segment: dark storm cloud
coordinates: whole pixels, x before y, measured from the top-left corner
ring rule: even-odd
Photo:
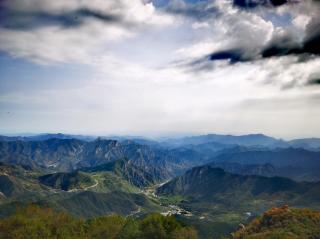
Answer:
[[[309,86],[320,86],[320,77],[318,78],[312,79],[307,82],[306,85]]]
[[[277,57],[295,54],[302,54],[303,52],[302,48],[297,45],[298,46],[289,46],[283,45],[282,46],[281,41],[279,45],[278,42],[274,42],[264,49],[263,50],[261,54],[263,59],[264,58]]]
[[[243,62],[247,61],[251,59],[248,55],[247,57],[246,54],[243,50],[237,49],[229,49],[231,50],[219,51],[209,55],[209,60],[213,61],[222,60],[228,60],[230,64],[236,63],[237,62]]]
[[[320,55],[320,22],[319,13],[320,15],[319,6],[320,0],[312,0],[315,4],[314,7],[315,13],[313,17],[306,27],[305,31],[305,35],[303,39],[299,40],[294,36],[288,33],[284,36],[280,37],[276,36],[270,40],[268,44],[257,50],[258,54],[251,59],[254,60],[262,58],[278,57],[292,55],[299,55],[301,60],[307,60],[311,57]],[[277,7],[289,3],[297,3],[300,1],[294,0],[282,0],[278,1],[274,0],[273,1],[267,0],[234,0],[234,5],[245,8],[247,7],[251,8],[263,5],[264,6],[272,6]]]
[[[249,54],[249,52],[247,50],[243,49],[229,49],[227,50],[223,50],[214,52],[209,55],[205,59],[208,61],[220,61],[224,60],[228,61],[229,64],[235,64],[239,62],[245,62],[252,61],[258,59],[258,57],[257,55]],[[194,65],[199,64],[199,61],[194,61]]]
[[[318,14],[317,16],[312,19],[312,20],[308,25],[306,31],[306,35],[304,43],[304,50],[307,52],[320,55],[320,18]],[[319,13],[320,15],[320,10]]]
[[[242,62],[248,62],[252,61],[256,59],[256,56],[249,54],[245,50],[239,49],[230,49],[228,50],[224,50],[215,52],[204,57],[181,65],[184,67],[186,67],[192,72],[211,71],[215,68],[214,67],[210,62],[217,61],[226,61],[231,65]]]
[[[320,87],[320,78],[316,79],[313,79],[308,82],[309,85],[319,85]]]
[[[306,29],[304,39],[300,42],[294,37],[290,35],[279,37],[275,37],[265,46],[260,49],[257,49],[256,54],[248,55],[248,52],[252,51],[252,49],[223,50],[210,54],[209,60],[213,61],[222,60],[228,60],[232,64],[239,62],[250,61],[266,58],[286,56],[291,55],[295,55],[300,56],[299,61],[305,61],[313,57],[316,57],[320,55],[320,20],[314,18],[308,25]]]
[[[299,1],[297,0],[233,0],[233,5],[240,8],[245,9],[252,9],[260,6],[271,7],[277,7],[290,3],[295,3]]]
[[[299,54],[303,53],[303,44],[298,42],[298,40],[293,37],[294,36],[288,34],[288,35],[283,36],[279,37],[275,37],[261,50],[261,54],[262,58],[266,58],[273,57],[278,56],[276,57],[294,54]]]
[[[44,26],[56,25],[66,27],[73,27],[81,25],[85,20],[90,18],[105,22],[112,23],[121,23],[121,16],[111,14],[103,13],[90,9],[86,8],[78,9],[73,11],[58,13],[41,12],[19,11],[9,8],[2,1],[0,4],[0,27],[3,27],[11,29],[31,29]]]
[[[246,62],[252,60],[252,57],[247,53],[240,49],[228,49],[230,50],[219,51],[208,55],[200,59],[199,59],[185,63],[182,64],[182,66],[187,68],[188,69],[192,72],[201,72],[201,71],[205,72],[212,71],[215,67],[209,62],[214,61],[220,61],[227,60],[230,65],[235,64],[239,62]]]
[[[301,43],[297,42],[293,38],[289,36],[272,40],[262,51],[261,54],[263,58],[267,58],[271,57],[280,56],[305,54],[310,55],[320,55],[320,21],[318,17],[311,20],[306,29],[305,33],[305,37]]]

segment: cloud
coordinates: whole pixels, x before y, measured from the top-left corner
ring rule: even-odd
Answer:
[[[262,45],[257,48],[250,46],[247,48],[230,49],[222,50],[214,52],[210,55],[210,60],[214,61],[217,60],[229,60],[230,63],[233,63],[245,61],[251,61],[258,60],[262,58],[278,57],[290,55],[301,55],[304,57],[300,59],[308,59],[313,56],[320,55],[320,21],[317,19],[313,19],[307,26],[305,32],[305,36],[300,42],[298,37],[288,31],[285,31],[281,34],[274,32],[270,40],[268,40],[266,44]],[[239,46],[242,42],[238,42]]]
[[[320,55],[320,49],[319,43],[320,37],[320,19],[319,21],[320,8],[318,4],[312,4],[312,1],[307,1],[294,6],[286,11],[294,13],[296,8],[300,10],[295,14],[307,14],[310,16],[308,23],[305,26],[303,37],[301,37],[301,31],[297,30],[294,26],[284,27],[274,27],[271,37],[266,36],[264,43],[259,46],[254,44],[251,47],[250,45],[241,48],[233,46],[233,48],[241,49],[241,54],[238,58],[240,62],[242,59],[251,60],[258,60],[262,58],[277,57],[292,55],[302,55],[300,54],[309,55]],[[272,1],[269,3],[275,6],[282,5],[281,3],[285,4],[287,1]],[[243,53],[250,52],[255,53],[248,57],[243,57]],[[256,4],[266,3],[266,1],[255,1]],[[241,45],[241,37],[235,45]],[[254,43],[254,38],[253,40],[249,42]],[[310,10],[308,14],[307,10]]]
[[[316,79],[313,79],[308,81],[307,84],[308,85],[315,85],[320,86],[320,78]]]
[[[252,76],[251,80],[261,83],[265,86],[270,85],[279,87],[282,90],[297,90],[304,89],[306,85],[310,85],[309,84],[310,79],[315,79],[319,72],[320,63],[320,59],[318,58],[309,59],[308,61],[299,61],[299,56],[285,56],[283,57],[275,58],[270,58],[258,61],[254,63],[258,66],[256,73]]]
[[[303,54],[320,55],[320,44],[319,46],[320,38],[320,21],[317,16],[310,21],[310,22],[306,27],[305,36],[301,42],[298,41],[298,39],[291,35],[281,36],[283,37],[277,37],[273,38],[267,46],[263,50],[262,48],[261,54],[263,58],[267,58],[277,56],[296,55]]]
[[[103,48],[103,44],[110,43],[116,40],[125,38],[130,36],[131,33],[125,29],[115,26],[110,26],[106,27],[103,23],[97,21],[87,20],[86,24],[84,24],[75,28],[66,28],[59,26],[49,26],[26,31],[22,30],[0,29],[0,49],[7,52],[13,57],[24,58],[37,63],[46,64],[69,62],[90,64],[97,50]]]
[[[166,5],[156,8],[149,0],[94,0],[90,1],[76,0],[0,0],[1,5],[0,16],[0,49],[14,58],[22,58],[33,62],[21,67],[26,62],[9,58],[1,84],[9,81],[10,90],[4,89],[0,98],[1,131],[60,131],[86,133],[122,133],[126,134],[156,132],[205,133],[212,132],[231,133],[264,132],[277,135],[291,134],[301,126],[301,132],[311,135],[319,132],[318,123],[320,119],[319,100],[309,99],[308,95],[318,92],[320,60],[317,54],[292,54],[291,49],[305,49],[315,52],[317,38],[316,9],[311,1],[306,0],[303,4],[285,4],[280,7],[263,6],[249,9],[235,7],[232,0],[208,0],[190,4],[179,1],[170,1],[170,6]],[[276,46],[278,51],[265,58],[261,52],[271,46]],[[61,69],[67,64],[72,68],[67,74]],[[245,105],[239,104],[251,99],[255,102]],[[307,125],[305,112],[311,115]],[[287,117],[293,118],[287,127]],[[278,97],[286,99],[272,101]],[[80,63],[74,68],[74,63]]]
[[[257,72],[255,78],[257,82],[280,86],[283,90],[303,87],[308,84],[310,77],[316,73],[319,66],[320,44],[320,22],[319,18],[320,12],[320,8],[319,4],[311,0],[301,2],[296,1],[294,5],[292,0],[280,8],[264,8],[258,11],[244,11],[226,4],[220,5],[219,11],[224,13],[217,19],[208,20],[209,24],[217,29],[222,29],[211,36],[211,42],[215,43],[202,55],[185,54],[188,52],[195,52],[194,46],[183,50],[186,60],[179,65],[183,67],[188,71],[196,74],[207,71],[215,71],[217,68],[231,66],[235,64],[248,64],[258,66],[261,72]],[[288,15],[288,23],[284,24],[278,24],[278,22],[272,22],[267,14],[271,14],[275,17],[279,16],[279,19],[284,20],[283,15]],[[261,1],[255,1],[256,4],[268,4],[262,6],[280,6],[280,3]],[[210,42],[207,38],[205,42]]]
[[[294,3],[298,1],[296,0],[233,0],[233,2],[234,6],[245,9],[250,9],[255,8],[260,6],[269,7],[277,7],[290,3]]]
[[[306,31],[306,35],[304,43],[304,50],[307,52],[320,55],[320,43],[319,45],[320,39],[320,23],[319,14],[316,18],[315,16],[308,25]],[[320,8],[318,12],[320,15]]]
[[[108,1],[100,0],[91,1],[71,0],[66,1],[62,0],[51,1],[49,0],[6,0],[0,2],[0,50],[7,52],[14,57],[24,58],[39,63],[46,64],[66,62],[74,62],[90,64],[95,58],[97,53],[112,54],[105,50],[107,45],[117,41],[132,37],[145,30],[151,27],[156,28],[160,28],[172,23],[173,19],[170,15],[156,11],[155,7],[150,3],[145,3],[139,0],[112,0]]]
[[[263,58],[267,58],[277,56],[284,56],[294,54],[300,54],[304,51],[302,51],[301,43],[295,41],[293,37],[291,36],[285,35],[287,36],[283,36],[279,37],[279,36],[273,38],[264,49],[262,49],[260,54]]]
[[[203,65],[202,63],[209,61],[213,62],[226,60],[231,64],[249,61],[255,58],[259,53],[259,49],[269,41],[274,31],[274,27],[272,23],[264,19],[259,15],[237,9],[236,9],[228,2],[223,3],[219,2],[215,7],[219,7],[219,11],[223,13],[219,18],[213,18],[207,21],[208,23],[214,30],[211,35],[211,39],[208,38],[204,41],[212,43],[212,47],[206,53],[201,56],[187,59],[187,66]],[[189,48],[190,52],[194,52],[194,46]],[[201,48],[203,44],[196,44]],[[187,49],[184,49],[184,53],[188,51]]]
[[[244,56],[245,53],[240,50],[234,49],[232,50],[228,50],[224,51],[216,52],[210,55],[209,58],[211,61],[224,60],[229,60],[231,64],[241,61],[245,61],[247,60]]]
[[[19,29],[24,30],[56,25],[64,27],[75,27],[84,24],[86,19],[90,18],[94,19],[108,23],[121,23],[121,17],[119,16],[100,12],[89,9],[84,8],[68,12],[59,13],[36,12],[17,12],[6,10],[8,12],[2,11],[1,14],[3,19],[0,23],[0,27],[3,27],[9,29]]]
[[[247,51],[243,49],[239,48],[240,49],[233,49],[218,51],[213,53],[209,55],[209,59],[210,61],[214,61],[227,60],[229,64],[233,64],[241,62],[247,62],[252,61],[258,59],[255,57],[257,57],[253,52]]]

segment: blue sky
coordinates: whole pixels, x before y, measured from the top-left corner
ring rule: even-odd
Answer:
[[[320,28],[319,18],[320,8],[316,1],[291,1],[278,7],[268,1],[204,0],[199,1],[165,0],[105,0],[87,1],[11,0],[0,2],[0,130],[3,134],[57,132],[104,135],[117,134],[154,136],[172,134],[230,133],[234,134],[263,133],[286,138],[319,136],[320,102],[319,80],[320,76],[319,42]]]

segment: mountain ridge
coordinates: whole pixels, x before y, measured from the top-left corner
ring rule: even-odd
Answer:
[[[235,207],[243,208],[244,205],[252,203],[257,199],[262,200],[260,205],[266,205],[287,202],[302,206],[304,202],[316,205],[320,207],[319,201],[320,197],[320,183],[304,182],[296,182],[290,179],[281,177],[267,177],[252,175],[241,175],[228,173],[220,168],[214,168],[208,164],[204,166],[195,167],[188,171],[183,175],[175,178],[157,189],[157,195],[181,196],[192,203],[200,202],[215,203],[220,204],[225,206],[231,204],[233,209]]]

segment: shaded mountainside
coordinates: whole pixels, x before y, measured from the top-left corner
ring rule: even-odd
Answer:
[[[0,162],[15,165],[22,165],[34,169],[45,170],[49,172],[66,172],[84,168],[94,167],[118,160],[126,158],[131,161],[134,165],[151,174],[157,181],[166,179],[184,171],[189,168],[200,164],[204,162],[202,154],[191,149],[175,149],[171,150],[145,145],[139,145],[132,141],[125,141],[121,142],[113,140],[107,140],[99,139],[88,142],[75,139],[51,139],[43,141],[0,141]]]
[[[3,174],[9,174],[13,176],[17,176],[28,175],[31,171],[32,170],[31,168],[19,165],[10,165],[0,162],[0,173]],[[33,171],[33,173],[38,173],[38,171]]]
[[[237,153],[237,151],[230,152],[226,151],[217,156],[212,159],[213,163],[221,164],[222,163],[235,163],[243,165],[258,165],[271,164],[275,168],[274,175],[286,177],[299,181],[320,181],[320,152],[309,151],[304,149],[286,148],[288,149],[266,150],[247,150],[239,149]]]
[[[156,175],[156,171],[153,172],[149,172],[145,171],[138,167],[133,164],[133,162],[127,159],[122,159],[112,162],[93,167],[79,169],[82,171],[94,173],[101,172],[111,172],[127,181],[133,185],[140,188],[153,185],[157,183],[159,183],[160,175]]]
[[[223,154],[220,155],[214,158],[214,162],[234,162],[244,164],[264,164],[269,163],[277,167],[286,167],[290,165],[294,165],[300,167],[306,167],[311,169],[312,167],[320,165],[320,153],[306,150],[302,149],[286,148],[288,149],[268,150],[248,150]]]
[[[145,195],[141,193],[133,193],[121,191],[98,192],[87,190],[80,190],[82,191],[70,192],[63,192],[49,193],[47,190],[47,194],[33,194],[35,195],[26,194],[24,198],[21,197],[19,200],[7,201],[4,203],[0,204],[0,218],[5,217],[12,214],[15,210],[31,203],[47,206],[59,211],[63,211],[77,217],[86,218],[90,218],[104,215],[117,214],[125,216],[134,215],[139,216],[154,212],[159,212],[163,210],[158,204],[151,200]]]
[[[85,145],[85,142],[79,140],[73,139],[50,139],[43,141],[14,141],[8,142],[4,141],[0,141],[0,158],[1,162],[13,165],[20,165],[27,166],[34,169],[49,169],[60,171],[67,171],[73,168],[78,163],[81,158],[81,153],[84,149]]]
[[[243,227],[233,234],[232,238],[235,239],[283,239],[287,238],[294,239],[315,239],[319,238],[320,232],[320,212],[307,209],[292,209],[285,206],[279,208],[273,208],[264,213],[262,216],[255,219],[250,223],[246,226]]]
[[[65,190],[66,191],[74,189],[84,189],[91,186],[90,185],[95,185],[95,181],[88,175],[84,173],[76,171],[77,172],[67,173],[56,173],[52,174],[44,175],[40,177],[39,178],[40,183],[51,187],[57,189]]]
[[[143,194],[138,194],[116,191],[105,193],[101,193],[90,191],[85,191],[83,192],[77,193],[69,196],[69,197],[48,202],[49,204],[60,210],[67,212],[73,215],[87,218],[99,216],[109,214],[117,214],[127,216],[125,215],[144,213],[158,211],[160,207],[150,200]]]
[[[18,166],[14,166],[1,164],[0,169],[0,216],[4,216],[10,214],[15,207],[14,205],[24,205],[32,202],[50,206],[55,209],[65,211],[77,216],[84,217],[91,217],[99,215],[115,213],[123,215],[135,214],[158,211],[161,207],[147,198],[144,194],[123,176],[119,173],[125,174],[118,166],[122,162],[115,162],[113,167],[109,167],[109,171],[101,170],[103,171],[85,172],[78,171],[67,173],[58,173],[42,175],[39,173],[24,169]]]
[[[47,173],[58,172],[69,172],[83,168],[95,167],[126,158],[136,167],[152,175],[153,179],[148,181],[160,182],[172,177],[183,173],[190,168],[208,163],[212,161],[218,163],[233,163],[257,165],[271,164],[275,169],[274,175],[288,177],[300,181],[316,181],[320,180],[319,172],[320,168],[320,152],[308,151],[309,150],[291,148],[283,149],[266,149],[261,146],[278,140],[262,135],[232,136],[210,135],[205,136],[196,136],[212,139],[220,138],[223,143],[211,142],[202,143],[196,144],[190,144],[175,148],[166,148],[158,146],[142,145],[126,140],[121,142],[113,140],[105,140],[100,138],[93,141],[83,141],[76,139],[58,139],[54,138],[42,141],[0,141],[0,161],[9,164],[22,166],[43,171],[47,171]],[[239,172],[231,171],[242,174],[246,172],[240,168]],[[240,146],[236,144],[240,142],[246,142],[240,144],[250,146]],[[233,170],[237,170],[234,166]]]
[[[242,175],[229,173],[220,168],[216,168],[206,165],[207,166],[196,167],[188,171],[183,175],[175,178],[167,183],[157,188],[156,193],[163,202],[175,205],[193,214],[188,217],[180,217],[187,223],[193,224],[198,231],[201,238],[210,239],[230,235],[231,232],[236,230],[239,223],[246,223],[253,217],[259,215],[269,208],[280,206],[286,204],[296,207],[307,207],[315,209],[320,209],[320,183],[306,182],[297,182],[287,178],[277,177],[265,177],[253,175]]]
[[[14,178],[6,175],[0,175],[0,192],[2,195],[3,196],[8,197],[12,197],[23,193],[26,191],[23,185],[18,181]]]
[[[125,159],[122,159],[93,167],[79,169],[79,170],[68,173],[56,173],[43,175],[39,177],[39,182],[50,187],[67,191],[70,190],[79,190],[89,188],[97,188],[101,191],[111,191],[115,190],[122,191],[135,191],[133,190],[126,190],[126,188],[135,187],[142,188],[159,183],[156,179],[155,172],[148,173],[133,164],[132,161]]]
[[[248,175],[255,175],[268,177],[272,177],[277,176],[276,173],[276,169],[273,165],[269,164],[261,164],[263,165],[257,164],[251,164],[245,165],[237,163],[233,163],[223,162],[217,163],[213,162],[215,163],[210,163],[209,165],[215,168],[221,168],[225,171],[233,174]]]
[[[41,190],[41,186],[39,184],[37,179],[38,175],[38,172],[31,171],[26,169],[19,166],[6,165],[0,162],[0,196],[7,198],[14,198],[19,196],[25,193],[33,191]]]
[[[259,176],[246,176],[231,174],[226,172],[221,169],[208,166],[204,166],[194,168],[183,175],[174,179],[157,189],[158,195],[179,195],[191,202],[197,202],[215,203],[224,205],[228,205],[232,208],[241,208],[245,205],[257,203],[257,200],[261,200],[261,205],[272,203],[289,202],[296,205],[312,204],[320,207],[320,183],[299,183],[286,178],[276,177],[271,178]]]
[[[134,177],[138,183],[140,177],[135,177],[138,172],[142,174],[145,173],[126,160],[118,160],[104,165],[101,165],[93,168],[85,169],[82,171],[62,172],[47,174],[40,171],[36,171],[24,168],[18,165],[9,165],[0,163],[0,176],[3,183],[0,186],[0,192],[4,193],[6,188],[10,188],[17,193],[10,195],[8,193],[8,198],[14,196],[23,196],[24,193],[28,192],[32,192],[36,194],[41,191],[50,193],[53,189],[58,189],[53,191],[55,193],[62,191],[82,191],[89,189],[93,189],[100,192],[121,191],[127,192],[140,191],[130,180],[130,176],[133,176],[131,180],[134,181]],[[153,181],[147,181],[147,179],[143,178],[148,186]],[[150,180],[154,179],[149,175]],[[130,171],[132,175],[128,173]]]
[[[110,140],[97,140],[90,142],[86,142],[75,139],[50,139],[43,141],[24,141],[0,142],[0,159],[3,163],[18,165],[24,165],[36,169],[56,171],[71,171],[79,168],[88,167],[93,167],[120,159],[127,158],[131,160],[136,166],[140,167],[146,171],[155,172],[156,179],[163,179],[169,177],[172,172],[170,165],[165,159],[164,153],[160,152],[155,152],[148,146],[144,146],[138,145],[132,142],[122,143]]]

